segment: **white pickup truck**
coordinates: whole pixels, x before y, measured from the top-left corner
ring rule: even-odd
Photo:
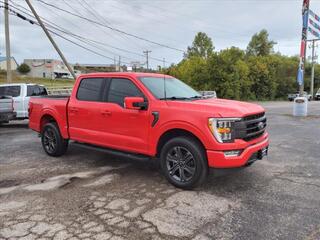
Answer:
[[[16,116],[15,119],[26,119],[29,117],[28,114],[28,110],[29,100],[31,96],[35,96],[48,95],[46,89],[43,85],[31,84],[20,83],[16,83],[14,84],[1,84],[0,87],[0,96],[11,96],[13,99],[13,103],[14,111],[16,112]]]

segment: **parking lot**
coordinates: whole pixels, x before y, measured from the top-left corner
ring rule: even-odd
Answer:
[[[51,158],[45,154],[36,133],[28,129],[27,121],[15,122],[0,127],[0,239],[320,239],[320,102],[309,102],[309,116],[305,118],[295,118],[291,116],[293,104],[288,102],[269,102],[260,104],[267,109],[268,125],[270,141],[269,157],[255,163],[250,167],[226,176],[216,177],[210,176],[206,184],[195,191],[183,191],[168,184],[154,164],[139,163],[125,159],[119,159],[100,152],[88,151],[70,143],[67,154],[59,158]]]

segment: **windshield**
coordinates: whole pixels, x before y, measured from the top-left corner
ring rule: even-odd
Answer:
[[[175,78],[153,77],[141,77],[139,78],[142,82],[152,93],[156,98],[161,99],[184,99],[197,98],[201,98],[201,96],[198,92],[187,85],[181,81]],[[164,88],[166,88],[166,95],[165,97],[165,93]]]

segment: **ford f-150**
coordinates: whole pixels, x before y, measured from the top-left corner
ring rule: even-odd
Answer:
[[[46,153],[51,156],[61,156],[66,152],[69,141],[87,148],[102,149],[110,153],[137,159],[152,159],[159,160],[162,171],[169,182],[178,187],[188,189],[198,186],[205,181],[210,169],[239,168],[250,165],[255,161],[262,158],[267,154],[269,142],[266,130],[266,121],[265,110],[257,104],[215,98],[203,96],[181,81],[168,75],[147,73],[96,73],[80,75],[77,79],[70,97],[58,96],[49,96],[31,97],[29,107],[29,124],[30,128],[40,133],[42,145]]]

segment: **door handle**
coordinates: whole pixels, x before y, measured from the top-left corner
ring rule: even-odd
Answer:
[[[78,108],[72,107],[70,109],[71,114],[72,113],[77,113],[78,112]]]
[[[110,111],[106,110],[102,110],[101,113],[102,115],[107,116],[111,116],[112,114]]]

